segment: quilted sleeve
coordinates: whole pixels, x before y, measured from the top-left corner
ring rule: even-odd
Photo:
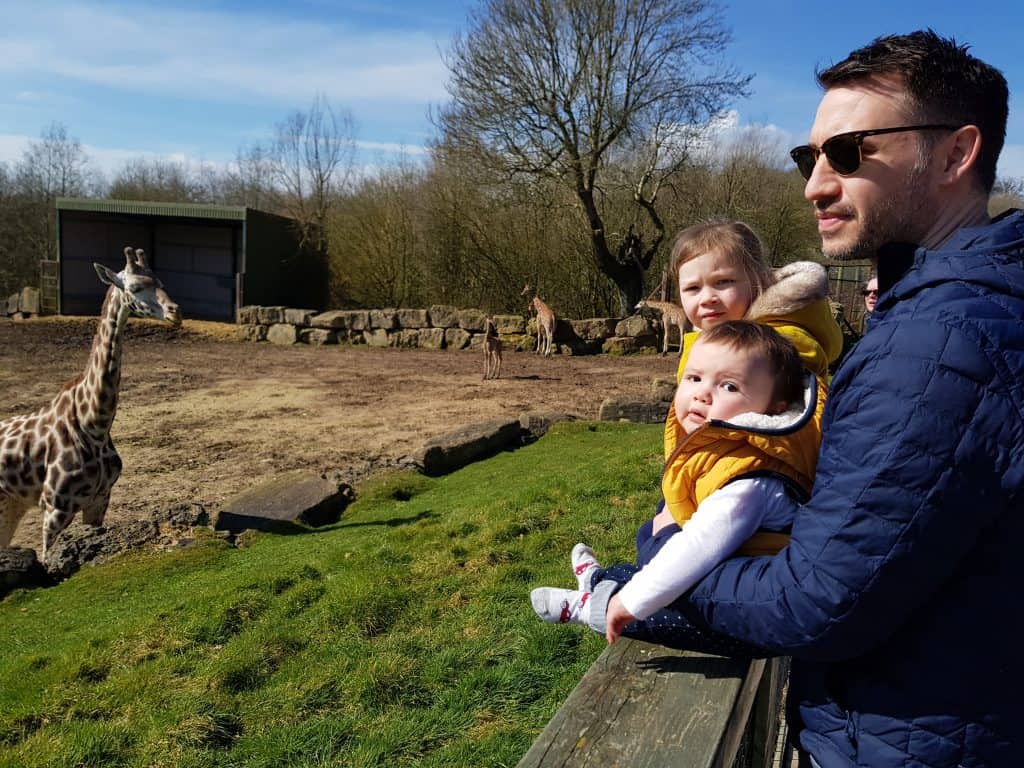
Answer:
[[[1003,486],[1004,474],[1015,474],[1018,448],[1024,441],[1019,412],[986,352],[985,341],[969,337],[969,329],[940,325],[937,321],[911,320],[878,326],[859,343],[836,377],[826,410],[822,450],[811,500],[797,513],[790,545],[772,558],[734,558],[718,566],[691,593],[686,611],[721,632],[780,653],[828,662],[856,657],[879,645],[913,615],[913,609],[943,587],[978,540],[979,532],[1008,510],[1010,491]]]

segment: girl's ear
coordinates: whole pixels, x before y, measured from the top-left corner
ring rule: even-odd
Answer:
[[[109,285],[113,285],[122,290],[124,290],[123,282],[117,273],[103,265],[98,263],[94,263],[94,268],[100,280],[104,283]]]

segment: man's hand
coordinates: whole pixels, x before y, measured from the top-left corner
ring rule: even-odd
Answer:
[[[624,608],[617,594],[609,602],[606,613],[606,639],[609,644],[613,644],[628,624],[638,619],[630,613]]]

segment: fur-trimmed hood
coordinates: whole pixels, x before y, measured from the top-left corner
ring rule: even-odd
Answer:
[[[809,261],[798,261],[786,265],[774,271],[776,282],[765,290],[751,305],[747,313],[747,318],[753,320],[791,315],[802,309],[815,300],[826,299],[828,295],[828,286],[827,271],[822,265]]]

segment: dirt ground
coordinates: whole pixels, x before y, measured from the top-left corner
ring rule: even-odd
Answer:
[[[356,479],[415,451],[425,440],[465,424],[499,418],[516,418],[526,410],[562,412],[593,420],[604,397],[647,395],[655,378],[672,378],[676,363],[675,356],[556,356],[544,359],[531,353],[505,352],[501,380],[482,381],[483,364],[481,352],[292,346],[288,347],[234,341],[234,325],[186,321],[179,330],[158,322],[132,319],[127,326],[119,410],[111,433],[125,466],[112,495],[107,522],[146,517],[150,511],[185,502],[198,502],[212,511],[238,493],[275,474],[302,468]],[[0,319],[0,420],[39,409],[85,367],[96,321],[88,318],[42,318],[18,322]],[[40,517],[35,511],[25,517],[11,545],[39,548],[41,541]]]

